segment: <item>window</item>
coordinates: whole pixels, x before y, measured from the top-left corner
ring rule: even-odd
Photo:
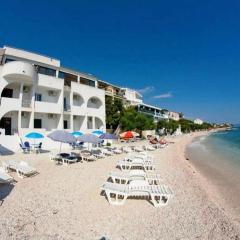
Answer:
[[[65,77],[65,73],[61,71],[59,71],[58,78],[64,79]]]
[[[71,86],[71,82],[78,82],[78,76],[76,75],[72,75],[74,74],[67,73],[60,71],[59,70],[59,74],[58,77],[62,79],[64,79],[64,84],[65,86],[69,86],[69,87]]]
[[[34,128],[42,128],[42,120],[40,119],[34,119]]]
[[[5,63],[11,62],[16,60],[12,59],[6,58]]]
[[[80,81],[80,83],[94,87],[95,87],[95,81],[89,79],[83,78],[81,76]]]
[[[41,102],[42,100],[42,95],[37,93],[35,93],[35,101],[37,101]]]
[[[37,70],[38,68],[38,73],[42,74],[56,77],[56,70],[40,66],[38,66]]]
[[[2,97],[12,98],[13,96],[13,89],[6,88],[4,89],[3,90],[1,96]]]
[[[87,128],[89,129],[93,129],[93,118],[92,117],[88,117],[87,122]]]
[[[68,121],[66,120],[64,120],[64,129],[68,129]]]

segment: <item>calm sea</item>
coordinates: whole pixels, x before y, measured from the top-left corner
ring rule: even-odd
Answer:
[[[240,217],[240,126],[235,126],[232,130],[228,131],[214,133],[209,135],[205,137],[201,137],[197,139],[191,144],[187,147],[187,155],[190,160],[194,165],[218,190],[224,203],[228,206],[231,211],[236,217]]]

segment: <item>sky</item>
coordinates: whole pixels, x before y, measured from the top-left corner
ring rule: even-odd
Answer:
[[[209,122],[225,122],[240,123],[240,0],[225,0],[171,0],[167,1],[155,0],[113,0],[103,1],[43,0],[39,1],[19,0],[1,1],[0,46],[7,45],[32,51],[60,59],[63,66],[68,67],[92,74],[98,78],[114,84],[135,89],[142,93],[144,102],[174,111],[183,112],[186,117],[193,119],[197,117]]]

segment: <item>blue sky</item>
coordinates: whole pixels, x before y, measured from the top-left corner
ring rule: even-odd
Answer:
[[[184,113],[188,117],[194,118],[199,117],[205,120],[215,122],[229,121],[235,123],[240,121],[240,13],[240,2],[236,0],[226,1],[206,0],[144,1],[139,0],[103,1],[75,1],[71,0],[65,1],[39,1],[13,0],[1,2],[0,43],[37,52],[54,57],[59,58],[64,66],[91,73],[99,78],[112,83],[137,89],[143,94],[145,102]]]

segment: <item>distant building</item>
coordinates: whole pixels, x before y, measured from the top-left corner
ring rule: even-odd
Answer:
[[[179,121],[180,119],[180,113],[176,112],[174,112],[170,111],[169,114],[169,119],[176,120],[174,121]]]
[[[121,94],[124,100],[126,105],[130,105],[135,106],[133,105],[141,104],[143,102],[142,99],[142,95],[135,90],[134,90],[127,88],[121,88],[120,94]]]
[[[153,117],[155,121],[157,121],[161,119],[163,119],[168,120],[169,118],[169,114],[168,110],[166,110],[150,105],[143,103],[136,105],[136,109],[137,111],[148,115]]]
[[[203,124],[203,120],[199,119],[195,119],[194,122],[195,124],[202,125]]]

